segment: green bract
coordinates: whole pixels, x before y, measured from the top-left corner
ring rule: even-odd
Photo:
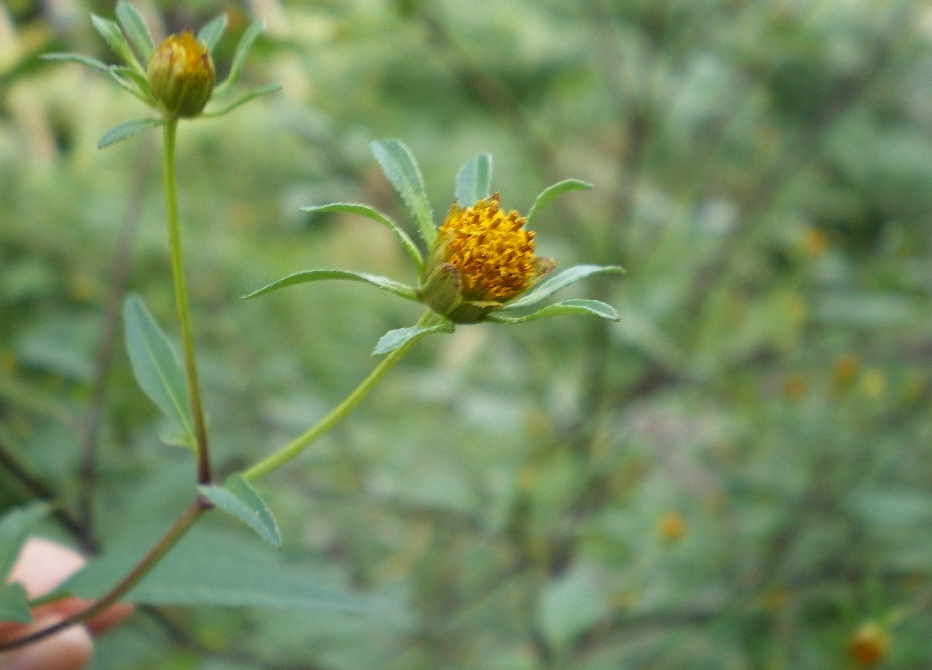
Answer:
[[[122,0],[116,4],[116,21],[92,15],[93,26],[122,61],[122,65],[110,65],[91,57],[73,53],[52,53],[41,56],[45,60],[77,62],[103,72],[122,89],[160,112],[160,118],[148,118],[124,123],[105,133],[97,144],[102,148],[129,138],[145,130],[178,118],[212,118],[220,116],[257,97],[281,90],[278,84],[267,85],[215,105],[214,109],[203,111],[206,104],[226,97],[232,86],[239,80],[246,55],[265,27],[262,22],[254,22],[244,32],[236,49],[227,79],[215,86],[213,79],[212,52],[226,29],[227,15],[219,16],[204,25],[191,41],[206,51],[187,72],[179,71],[167,58],[166,45],[176,47],[185,34],[171,36],[157,49],[143,18],[134,5]]]
[[[442,226],[437,226],[418,165],[405,144],[395,140],[381,140],[370,144],[374,156],[408,208],[424,244],[423,250],[389,216],[365,204],[339,203],[301,208],[307,213],[332,212],[359,214],[384,226],[395,234],[414,264],[419,279],[416,287],[377,275],[340,270],[321,269],[298,272],[271,283],[244,297],[251,298],[300,283],[336,279],[365,282],[399,297],[426,305],[435,313],[433,323],[391,331],[380,339],[374,354],[385,354],[429,332],[452,332],[455,325],[485,321],[512,324],[566,314],[588,314],[612,320],[620,318],[612,306],[596,300],[572,299],[539,307],[543,301],[564,288],[590,275],[623,272],[620,266],[578,265],[550,275],[557,261],[533,256],[533,235],[522,227],[558,196],[571,191],[592,187],[579,180],[564,180],[542,191],[526,216],[500,211],[498,194],[491,191],[492,158],[484,153],[466,163],[457,175],[454,204]]]

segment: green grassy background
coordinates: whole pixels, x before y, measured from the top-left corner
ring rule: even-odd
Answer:
[[[918,0],[529,0],[179,1],[137,3],[153,22],[163,9],[171,31],[229,11],[232,30],[217,59],[222,74],[237,34],[256,15],[266,16],[269,31],[247,63],[244,86],[280,81],[285,90],[217,120],[182,124],[179,139],[181,206],[196,334],[218,470],[231,473],[290,439],[327,411],[372,369],[368,353],[384,330],[413,324],[419,309],[359,285],[311,284],[245,303],[238,297],[294,270],[332,266],[414,280],[406,256],[388,232],[364,220],[339,216],[307,218],[297,208],[339,200],[366,202],[411,223],[366,148],[371,139],[398,137],[417,155],[437,215],[449,208],[457,167],[480,151],[494,154],[494,182],[505,207],[526,211],[541,188],[569,176],[591,181],[595,189],[567,195],[535,222],[539,252],[561,262],[623,264],[626,275],[593,279],[570,291],[616,305],[620,323],[565,317],[509,328],[481,325],[426,339],[347,422],[294,463],[259,484],[282,527],[286,546],[268,569],[286,563],[315,582],[363,595],[369,604],[355,614],[270,608],[162,607],[148,609],[100,644],[94,668],[520,669],[713,668],[852,668],[847,645],[861,624],[875,620],[891,630],[884,668],[932,667],[932,411],[932,321],[932,5]],[[88,11],[112,17],[110,2],[7,0],[0,55],[0,446],[77,515],[91,508],[94,534],[104,548],[146,544],[190,498],[191,454],[159,443],[160,419],[135,384],[119,341],[107,386],[93,482],[78,477],[111,281],[119,265],[169,331],[175,333],[155,133],[98,152],[100,134],[147,111],[91,70],[35,61],[42,51],[66,49],[113,59],[90,25]],[[0,468],[0,506],[36,498],[37,489]],[[119,241],[127,225],[135,229],[130,255],[118,257]],[[230,537],[235,525],[210,518],[206,531]],[[684,523],[682,536],[663,532],[671,515]],[[50,522],[44,532],[70,537],[63,524]],[[243,535],[242,561],[259,550]]]

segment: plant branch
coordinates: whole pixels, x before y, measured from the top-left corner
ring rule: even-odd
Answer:
[[[20,648],[39,641],[70,627],[88,620],[100,614],[116,603],[144,578],[177,542],[203,513],[213,508],[213,504],[199,494],[195,499],[182,513],[172,526],[146,554],[132,570],[106,594],[83,609],[61,621],[24,636],[0,644],[0,653]]]
[[[394,366],[402,359],[415,343],[417,339],[408,342],[386,355],[365,380],[327,415],[311,428],[266,458],[245,470],[241,475],[247,480],[255,480],[278,468],[301,453],[320,437],[328,432],[344,419],[369,393]],[[433,313],[428,311],[419,320],[415,326],[429,325],[434,318]]]

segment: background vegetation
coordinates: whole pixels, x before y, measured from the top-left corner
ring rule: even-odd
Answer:
[[[918,0],[410,0],[138,1],[154,26],[162,9],[170,31],[228,11],[234,33],[264,15],[269,31],[247,64],[246,83],[281,81],[285,90],[220,120],[182,125],[179,150],[182,209],[196,329],[215,453],[223,471],[234,471],[310,425],[369,372],[371,346],[386,329],[412,324],[419,310],[361,286],[320,283],[244,303],[238,297],[289,272],[312,267],[345,267],[409,279],[407,261],[389,233],[359,218],[306,218],[296,208],[338,200],[367,202],[404,219],[403,209],[366,150],[370,139],[400,137],[418,155],[436,211],[449,207],[457,167],[480,151],[491,151],[504,206],[525,211],[542,187],[568,176],[592,181],[596,189],[567,196],[537,221],[539,251],[561,262],[622,263],[626,276],[589,282],[581,291],[617,306],[621,322],[564,318],[508,329],[482,325],[426,339],[344,426],[261,487],[282,526],[286,547],[270,557],[231,521],[210,518],[193,538],[211,551],[209,567],[338,592],[333,611],[279,597],[270,608],[178,607],[186,595],[150,594],[151,605],[99,645],[95,668],[241,669],[848,668],[854,632],[871,620],[891,633],[884,668],[932,667],[932,412],[932,321],[932,4]],[[110,0],[6,0],[0,17],[0,508],[50,496],[64,505],[43,531],[107,555],[151,542],[189,499],[191,453],[159,443],[159,416],[132,380],[111,305],[122,284],[144,295],[163,324],[174,323],[154,134],[98,152],[95,141],[107,128],[140,115],[141,107],[90,70],[36,61],[37,53],[69,49],[113,61],[87,14],[113,15]]]

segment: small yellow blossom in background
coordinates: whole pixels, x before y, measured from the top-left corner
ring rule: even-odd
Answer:
[[[811,257],[816,258],[820,257],[824,254],[828,247],[828,240],[827,236],[823,231],[816,228],[808,228],[805,232],[802,239],[802,247],[805,254]]]
[[[852,382],[860,367],[860,362],[857,356],[851,352],[847,352],[839,355],[835,360],[833,366],[832,377],[834,384],[837,388],[847,387]]]
[[[210,52],[205,44],[199,41],[190,30],[185,30],[179,35],[171,35],[159,45],[149,63],[147,74],[150,87],[161,108],[171,117],[191,118],[201,113],[211,96],[215,81],[215,71]]]
[[[853,636],[849,644],[849,653],[857,668],[873,668],[883,661],[890,642],[887,632],[878,624],[874,622],[868,622],[860,627]]]
[[[680,541],[687,531],[687,525],[685,519],[678,513],[674,512],[670,512],[663,515],[658,522],[658,531],[662,539],[671,542]]]
[[[861,391],[868,397],[874,399],[878,398],[883,394],[886,389],[887,381],[886,376],[883,370],[877,368],[866,370],[861,381]]]

